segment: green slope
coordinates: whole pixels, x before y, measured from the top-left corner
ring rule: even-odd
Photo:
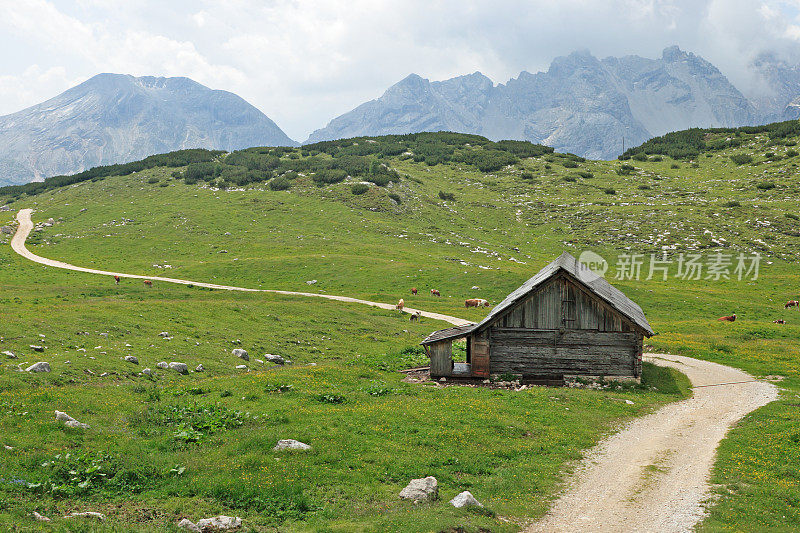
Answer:
[[[642,306],[658,335],[649,341],[654,348],[734,365],[758,375],[785,375],[783,399],[747,417],[722,445],[715,480],[724,496],[705,523],[708,529],[799,526],[798,479],[785,474],[798,469],[794,400],[800,390],[797,340],[800,314],[783,311],[784,301],[798,298],[797,246],[799,238],[796,136],[742,129],[702,131],[689,159],[673,159],[652,149],[631,151],[629,161],[587,161],[524,143],[492,143],[475,135],[431,134],[352,139],[294,149],[252,149],[183,166],[145,166],[121,177],[102,170],[73,183],[0,190],[0,205],[35,208],[34,221],[57,220],[33,235],[30,248],[37,254],[85,266],[254,287],[320,291],[388,302],[404,297],[408,305],[478,320],[486,310],[463,309],[463,298],[479,296],[496,303],[560,252],[596,251],[610,261],[612,278],[618,254],[644,254],[642,279],[612,281]],[[667,375],[652,376],[664,392],[531,391],[512,393],[450,388],[443,392],[401,382],[394,370],[426,361],[414,347],[437,323],[412,324],[397,314],[331,303],[258,295],[238,295],[158,285],[149,291],[131,281],[117,287],[104,278],[52,270],[25,261],[0,247],[3,324],[1,347],[34,361],[27,345],[46,343],[55,371],[43,377],[17,373],[0,365],[0,425],[14,429],[10,443],[22,450],[0,470],[1,478],[48,479],[47,458],[79,446],[99,452],[116,436],[109,453],[123,473],[143,462],[136,503],[114,514],[125,527],[157,528],[185,515],[240,514],[252,524],[277,525],[289,530],[433,530],[454,526],[515,529],[493,517],[452,511],[444,504],[410,509],[393,498],[408,478],[436,474],[447,498],[467,488],[499,515],[521,518],[540,515],[558,483],[558,472],[618,420],[677,397]],[[650,254],[762,254],[758,280],[678,280],[674,262],[668,280],[646,280]],[[54,515],[78,505],[113,509],[123,489],[113,484],[82,494],[49,492],[43,496],[15,486],[3,486],[9,524],[37,505]],[[251,412],[243,427],[207,434],[198,444],[174,439],[179,428],[162,426],[165,406],[187,407],[195,403]],[[162,360],[205,364],[206,373],[179,378],[163,371],[153,383],[130,375],[120,357],[134,352],[146,366]],[[295,360],[295,366],[240,375],[230,351],[236,338],[253,354],[283,353]],[[311,457],[275,458],[268,450],[277,438],[306,438],[320,447]],[[52,409],[74,411],[103,432],[63,431],[50,421]],[[738,313],[735,324],[717,323],[718,315]],[[176,463],[187,467],[176,480],[166,474]],[[265,392],[281,383],[294,386],[288,393]],[[319,402],[325,396],[344,396],[342,405]],[[631,408],[612,398],[637,396]],[[173,332],[173,341],[158,339],[160,330]],[[13,213],[0,212],[0,225],[12,220]],[[430,287],[441,290],[441,300],[427,296]],[[357,183],[368,184],[365,194],[353,194]]]

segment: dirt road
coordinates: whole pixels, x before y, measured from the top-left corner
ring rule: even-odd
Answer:
[[[322,298],[343,302],[362,304],[389,310],[395,310],[395,304],[380,303],[343,296],[265,289],[257,289],[223,285],[155,276],[147,276],[100,270],[81,267],[35,255],[26,248],[25,242],[33,227],[31,217],[32,209],[21,209],[16,216],[19,226],[11,241],[12,249],[20,255],[34,262],[53,267],[75,271],[108,276],[118,276],[122,278],[145,279],[156,281],[230,291],[255,292],[262,292],[286,295]],[[456,325],[466,325],[472,322],[443,314],[418,310],[410,307],[406,307],[402,310],[407,313],[414,313],[419,311],[423,317],[446,322]]]
[[[688,376],[694,388],[693,398],[668,405],[649,415],[635,420],[591,450],[573,475],[566,489],[543,520],[530,527],[528,532],[688,532],[703,516],[703,504],[710,496],[708,481],[718,444],[732,425],[753,410],[778,398],[776,386],[755,380],[745,372],[729,367],[686,357],[667,355],[651,355],[647,359],[659,365],[674,367]],[[315,297],[394,310],[394,305],[325,294],[244,288],[168,278],[136,275],[84,268],[37,256],[26,249],[25,241],[33,226],[30,209],[23,209],[16,215],[20,225],[11,242],[13,249],[25,258],[48,266],[101,275],[143,279],[233,291],[266,292],[296,296]],[[455,317],[422,311],[422,316],[461,325],[470,323]],[[406,313],[416,309],[405,308]]]
[[[694,394],[691,398],[665,406],[652,414],[635,420],[591,450],[572,477],[566,489],[543,520],[529,528],[527,532],[657,532],[662,533],[691,531],[693,527],[704,515],[703,504],[711,495],[708,481],[718,445],[731,426],[748,413],[776,399],[778,394],[775,385],[755,380],[747,373],[730,367],[686,357],[667,355],[651,355],[645,359],[659,365],[672,367],[687,375],[692,382]]]

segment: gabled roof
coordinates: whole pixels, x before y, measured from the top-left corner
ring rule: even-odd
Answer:
[[[654,333],[641,308],[607,281],[593,272],[568,253],[564,252],[561,256],[543,268],[539,272],[510,294],[499,304],[478,324],[445,329],[432,334],[421,344],[427,344],[449,338],[458,338],[480,329],[492,322],[503,313],[562,270],[571,275],[590,291],[643,330],[648,337]]]

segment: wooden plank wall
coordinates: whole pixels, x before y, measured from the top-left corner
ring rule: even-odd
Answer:
[[[637,357],[641,352],[642,336],[624,316],[566,276],[561,275],[554,278],[497,320],[490,329],[491,360],[491,373],[513,373],[529,375],[573,375],[640,376],[641,364]]]
[[[452,376],[453,363],[452,358],[452,343],[449,339],[429,345],[428,349],[430,357],[430,376],[435,377]]]

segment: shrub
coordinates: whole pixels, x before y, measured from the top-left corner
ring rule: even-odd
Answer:
[[[670,165],[671,170],[672,169],[680,169],[680,165],[674,163]]]
[[[447,201],[455,201],[455,194],[450,192],[440,191],[439,191],[438,195],[440,199]]]
[[[394,193],[389,193],[388,196],[398,204],[401,204],[402,202],[401,198],[398,194]]]
[[[752,156],[748,154],[736,154],[731,156],[730,157],[731,161],[738,165],[750,164],[753,160]]]
[[[578,163],[572,160],[568,160],[561,163],[565,168],[576,168],[578,167]]]
[[[154,184],[159,182],[160,181],[159,179],[155,177],[152,177],[147,180],[148,185],[149,184]]]
[[[362,195],[366,193],[369,189],[368,185],[361,183],[357,183],[359,184],[354,184],[351,188],[352,193],[355,195]]]
[[[733,207],[740,207],[741,205],[740,201],[735,200],[732,200],[725,202],[721,205],[724,207],[732,208]]]
[[[616,195],[617,191],[613,188],[607,188],[603,190],[605,191],[604,192],[609,195]]]
[[[288,190],[291,186],[291,182],[287,179],[282,176],[273,179],[269,182],[269,186],[271,190],[275,191],[279,191]]]
[[[522,172],[521,174],[521,178],[523,179],[530,180],[534,179],[534,177],[533,173],[529,172]]]
[[[638,186],[638,189],[643,190],[650,190],[651,188],[651,186],[646,184],[642,184]]]
[[[650,159],[651,162],[659,162],[663,161],[663,159],[662,157],[658,155],[651,158]]]
[[[318,171],[313,175],[313,180],[319,185],[331,184],[343,181],[348,175],[346,171],[339,169],[323,169]]]
[[[800,216],[797,215],[793,213],[786,213],[784,216],[787,218],[797,221],[800,220]]]
[[[588,171],[579,171],[578,173],[577,171],[578,176],[583,177],[581,178],[588,179],[593,178],[593,173]]]
[[[563,178],[564,181],[571,182],[576,182],[577,179],[576,176],[574,176],[568,175]]]
[[[647,156],[643,151],[632,156],[632,159],[638,161],[643,162],[649,160]]]
[[[757,188],[764,191],[773,189],[776,187],[775,183],[771,182],[761,182],[756,185],[756,189]]]
[[[787,158],[791,157],[795,157],[799,155],[800,155],[800,152],[796,151],[798,150],[791,149],[789,150],[787,150],[786,155]]]

